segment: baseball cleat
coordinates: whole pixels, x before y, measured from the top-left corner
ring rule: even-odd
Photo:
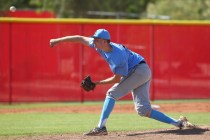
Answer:
[[[82,134],[85,136],[97,136],[108,135],[108,133],[106,127],[98,128],[100,127],[95,127],[95,128],[86,133]]]
[[[190,129],[196,128],[196,126],[192,124],[188,121],[186,117],[182,116],[180,116],[179,121],[179,126],[177,126],[181,129],[186,128],[192,128]]]

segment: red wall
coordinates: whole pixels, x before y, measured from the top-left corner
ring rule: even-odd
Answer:
[[[197,23],[197,24],[170,22],[162,24],[162,22],[157,23],[137,21],[134,22],[116,21],[84,20],[53,20],[35,19],[31,20],[23,19],[0,19],[0,40],[1,44],[0,51],[0,102],[20,102],[43,101],[76,101],[99,100],[103,100],[107,90],[111,85],[102,86],[98,86],[94,92],[85,93],[80,87],[81,79],[86,75],[90,74],[94,80],[104,79],[112,75],[107,64],[99,55],[95,50],[77,43],[62,43],[53,48],[49,48],[49,39],[58,37],[78,34],[88,36],[92,36],[97,28],[105,28],[110,31],[112,41],[126,45],[129,48],[139,53],[145,57],[153,72],[153,76],[151,90],[151,99],[180,99],[203,98],[210,98],[210,35],[210,24]],[[131,99],[130,94],[123,99]]]
[[[154,29],[154,77],[155,99],[159,99],[190,98],[210,98],[210,54],[209,56],[210,48],[210,26],[203,25],[180,25],[172,26],[168,25],[162,26],[157,24]]]

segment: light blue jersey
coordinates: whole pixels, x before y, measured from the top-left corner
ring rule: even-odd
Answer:
[[[101,50],[95,47],[93,43],[93,39],[90,39],[89,44],[89,46],[96,49],[106,61],[108,63],[111,70],[114,74],[122,75],[123,76],[127,76],[130,71],[141,61],[145,59],[140,55],[124,47],[123,45],[110,42],[110,44],[112,47],[112,51],[110,52],[104,52]]]

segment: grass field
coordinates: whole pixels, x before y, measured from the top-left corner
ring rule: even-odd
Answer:
[[[4,113],[0,114],[0,137],[9,136],[37,135],[56,134],[65,134],[70,133],[77,134],[81,134],[86,131],[88,131],[92,128],[97,125],[100,117],[100,113],[79,113],[45,112],[29,112],[25,113]],[[140,117],[135,113],[112,113],[108,121],[107,127],[110,132],[117,131],[136,131],[154,129],[165,128],[169,128],[174,127],[167,124],[161,123],[151,119]],[[42,108],[51,107],[51,108],[60,106],[61,107],[74,106],[72,107],[78,108],[82,106],[90,106],[95,105],[102,106],[102,102],[94,102],[92,103],[88,102],[83,104],[79,103],[40,103],[28,104],[0,105],[0,109],[19,109]],[[193,112],[195,113],[166,113],[175,118],[179,118],[180,115],[184,115],[188,117],[189,120],[192,120],[192,123],[202,125],[210,125],[210,112],[199,113]],[[197,102],[197,100],[190,100],[188,101],[181,100],[177,101],[158,101],[153,103],[165,103],[178,102],[176,103],[188,102],[190,103]],[[127,100],[126,102],[119,102],[116,104],[134,104]],[[199,102],[210,102],[210,100],[199,100]]]

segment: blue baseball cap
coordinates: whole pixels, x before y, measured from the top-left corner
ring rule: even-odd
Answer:
[[[98,29],[93,36],[90,37],[95,38],[99,38],[103,39],[110,40],[110,36],[109,32],[105,29]]]

